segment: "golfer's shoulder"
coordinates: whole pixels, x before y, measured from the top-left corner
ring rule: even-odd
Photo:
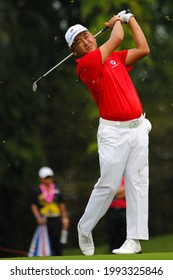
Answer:
[[[94,67],[94,65],[96,65],[102,61],[101,58],[101,53],[99,48],[97,49],[92,51],[88,53],[82,57],[76,60],[77,64],[77,68],[76,66],[77,72],[79,72],[84,69],[88,69],[87,70]]]

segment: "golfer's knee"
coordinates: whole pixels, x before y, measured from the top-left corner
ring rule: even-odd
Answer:
[[[101,190],[101,192],[103,192],[108,195],[115,195],[116,191],[116,188],[113,186],[109,185],[105,186],[97,185],[96,188]]]
[[[113,186],[109,186],[109,193],[114,196],[116,194],[117,190],[117,188],[116,187],[112,185]]]

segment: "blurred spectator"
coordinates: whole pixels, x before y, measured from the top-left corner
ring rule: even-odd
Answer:
[[[66,207],[59,186],[55,185],[54,180],[54,173],[52,169],[48,167],[42,167],[38,173],[40,183],[38,187],[35,188],[33,194],[32,198],[31,207],[32,212],[36,219],[38,225],[42,226],[43,225],[47,225],[48,234],[51,246],[53,253],[51,254],[58,256],[62,255],[62,243],[67,243],[67,232],[69,225],[69,219],[67,213]]]

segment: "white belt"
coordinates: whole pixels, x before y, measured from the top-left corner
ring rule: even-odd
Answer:
[[[139,126],[142,122],[145,117],[145,113],[143,114],[142,114],[140,118],[128,121],[114,121],[106,120],[102,118],[100,118],[100,124],[102,124],[115,127],[126,128],[135,128]]]

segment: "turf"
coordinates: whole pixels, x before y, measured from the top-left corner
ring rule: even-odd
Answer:
[[[97,246],[96,244],[96,252],[94,256],[83,256],[80,251],[79,248],[68,248],[64,250],[64,256],[48,257],[37,257],[31,258],[27,257],[13,258],[9,258],[7,259],[24,260],[173,260],[173,235],[163,235],[165,236],[160,236],[153,238],[152,238],[148,241],[141,241],[142,248],[143,252],[142,254],[122,255],[118,255],[110,254],[108,252],[108,248],[105,244],[105,246]]]
[[[56,257],[39,257],[29,258],[31,257],[9,258],[12,260],[173,260],[173,253],[169,252],[161,252],[159,253],[146,253],[140,254],[124,255],[120,255],[106,254],[102,255],[100,254],[92,256],[75,255]]]

